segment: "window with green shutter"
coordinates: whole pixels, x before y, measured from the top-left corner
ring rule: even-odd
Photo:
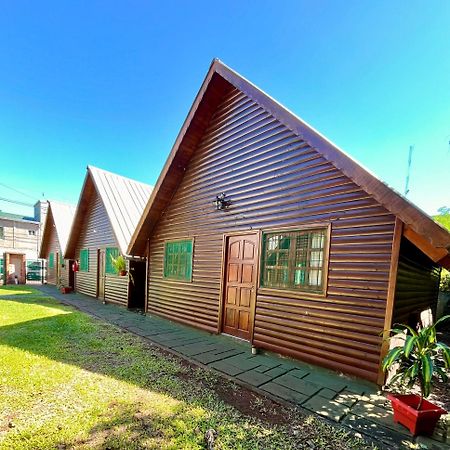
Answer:
[[[55,257],[54,253],[50,253],[49,255],[48,264],[48,268],[53,269],[54,267],[54,261]]]
[[[117,274],[117,272],[114,266],[112,261],[113,257],[115,259],[119,256],[119,252],[118,248],[106,248],[105,253],[105,272],[108,274]]]
[[[193,240],[181,240],[179,241],[165,242],[164,263],[164,278],[168,278],[183,281],[191,281],[192,277],[192,267],[193,245]]]
[[[80,252],[80,263],[79,270],[81,271],[88,272],[89,270],[89,249],[82,249]]]
[[[64,258],[62,254],[60,254],[60,260],[59,262],[61,267],[64,267],[65,263],[65,262]]]

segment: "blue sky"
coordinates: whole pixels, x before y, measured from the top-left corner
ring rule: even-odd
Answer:
[[[450,1],[434,1],[264,1],[208,2],[92,1],[66,2],[0,1],[0,197],[29,202],[41,196],[76,203],[88,163],[149,183],[154,184],[213,57],[219,58],[296,113],[398,191],[404,190],[409,145],[414,144],[409,198],[429,213],[444,205],[450,206]],[[0,210],[30,213],[31,209],[0,200]],[[6,185],[32,196],[27,197],[9,189]]]

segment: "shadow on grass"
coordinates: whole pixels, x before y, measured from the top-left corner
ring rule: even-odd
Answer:
[[[238,426],[246,421],[223,403],[215,392],[217,376],[181,363],[178,359],[155,348],[130,333],[110,324],[93,318],[72,308],[60,304],[48,295],[31,290],[27,296],[7,300],[18,305],[29,305],[48,306],[55,312],[51,315],[0,327],[0,344],[15,348],[59,362],[78,367],[90,372],[105,375],[166,397],[156,399],[160,403],[150,411],[146,405],[123,403],[112,404],[98,422],[90,429],[89,437],[77,443],[88,448],[158,448],[162,446],[161,439],[173,439],[179,432],[183,440],[177,442],[181,448],[192,445],[196,448],[203,445],[203,436],[209,427],[223,426],[226,433],[240,433],[240,440],[252,444],[241,448],[252,448],[256,429],[271,429],[263,425]],[[280,408],[279,415],[284,414],[281,407],[267,400],[264,408]],[[220,384],[224,392],[228,385],[230,392],[235,388],[231,383],[221,380]],[[40,311],[36,310],[35,315],[39,316]],[[174,426],[181,429],[173,431]]]

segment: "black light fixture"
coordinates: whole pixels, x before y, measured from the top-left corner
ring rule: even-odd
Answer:
[[[226,194],[225,193],[221,193],[221,194],[216,196],[216,198],[213,202],[217,210],[224,210],[228,208],[231,204],[231,202],[230,200],[226,198]]]

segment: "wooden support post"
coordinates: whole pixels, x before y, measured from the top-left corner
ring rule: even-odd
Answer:
[[[145,257],[146,255],[146,266],[145,287],[145,301],[144,312],[147,313],[148,309],[148,291],[149,285],[148,287],[149,280],[150,260],[149,262],[150,256],[150,248],[149,239],[147,239],[146,246]]]
[[[380,385],[384,384],[385,378],[385,374],[382,369],[382,362],[389,349],[389,343],[388,339],[389,335],[389,330],[392,326],[392,321],[394,306],[395,295],[400,248],[401,241],[403,230],[403,222],[398,218],[396,218],[393,237],[391,253],[391,257],[389,277],[385,316],[382,338],[382,343],[380,351],[380,359],[378,376],[377,380],[377,384]]]

